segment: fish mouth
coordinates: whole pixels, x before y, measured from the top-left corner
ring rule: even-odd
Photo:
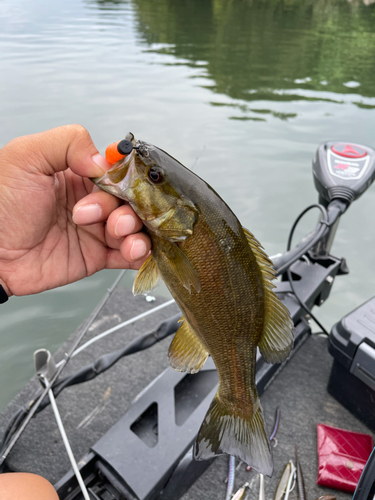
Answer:
[[[115,184],[108,178],[107,173],[102,176],[103,177],[90,178],[91,181],[102,190],[107,192],[119,198],[126,200],[119,186]]]
[[[132,167],[134,155],[132,151],[127,157],[116,164],[101,177],[89,178],[93,183],[101,189],[121,199],[128,201],[128,198],[126,194],[129,184],[131,168]]]

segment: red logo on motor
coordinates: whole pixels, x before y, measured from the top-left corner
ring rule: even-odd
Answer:
[[[331,147],[331,148],[334,153],[342,157],[354,159],[362,158],[366,156],[367,152],[362,148],[356,145],[345,143],[338,143]]]
[[[338,165],[334,165],[335,170],[336,169],[340,169],[345,170],[350,166],[346,164],[339,163]]]

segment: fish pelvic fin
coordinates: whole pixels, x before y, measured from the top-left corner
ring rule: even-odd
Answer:
[[[201,427],[194,448],[194,453],[195,459],[200,460],[208,459],[221,454],[226,453],[234,456],[246,463],[260,473],[271,477],[273,470],[273,462],[269,439],[266,432],[265,427],[262,408],[260,404],[259,398],[256,399],[253,412],[249,417],[237,416],[230,411],[225,404],[221,402],[217,393],[212,402]]]
[[[174,339],[171,343],[168,354],[170,363],[174,370],[191,373],[197,373],[203,366],[206,361],[209,354],[199,340],[197,336],[191,327],[187,322],[183,316],[180,320],[182,323],[175,335]]]
[[[146,293],[151,291],[157,286],[160,276],[156,263],[151,254],[143,264],[139,270],[133,284],[133,294],[136,295],[146,294]]]
[[[293,347],[294,341],[294,326],[288,310],[272,290],[275,286],[272,282],[275,277],[275,272],[272,262],[264,251],[261,245],[252,234],[247,229],[243,228],[245,235],[262,273],[265,293],[265,320],[263,333],[259,346],[260,351],[266,362],[271,363],[281,363],[288,358]]]

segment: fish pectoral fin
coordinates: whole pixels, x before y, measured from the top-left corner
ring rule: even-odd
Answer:
[[[188,200],[182,199],[177,201],[177,204],[159,218],[146,222],[149,229],[159,236],[173,242],[184,241],[185,239],[193,234],[193,228],[198,216],[198,212],[194,205]]]
[[[218,392],[211,403],[211,404],[200,429],[198,435],[194,448],[194,458],[198,460],[208,459],[224,453],[235,456],[253,468],[260,473],[268,476],[272,476],[273,466],[273,462],[269,439],[266,433],[262,409],[258,396],[253,407],[247,416],[243,414],[235,415],[220,399]]]
[[[186,256],[179,247],[175,243],[171,243],[168,248],[168,252],[163,252],[168,261],[171,269],[177,278],[191,294],[191,286],[195,289],[198,294],[201,290],[201,286],[199,278],[194,268]]]
[[[196,373],[202,368],[209,354],[197,337],[197,336],[183,316],[181,319],[182,323],[175,335],[174,339],[171,343],[168,354],[171,366],[176,370],[179,371],[191,373]]]
[[[133,295],[139,295],[144,294],[153,290],[157,285],[160,277],[158,269],[152,255],[150,255],[143,264],[139,270],[135,279],[133,286]]]
[[[263,333],[259,346],[260,351],[266,362],[271,363],[280,363],[286,360],[289,356],[294,344],[294,326],[288,310],[275,294],[272,290],[275,286],[272,282],[275,277],[275,271],[272,262],[264,251],[261,245],[251,233],[247,229],[242,228],[260,269],[262,273],[265,292],[265,320]]]

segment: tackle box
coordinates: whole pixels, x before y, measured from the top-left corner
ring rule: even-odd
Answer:
[[[328,349],[334,360],[327,388],[331,395],[371,429],[375,432],[375,296],[343,318],[333,326],[329,338]]]

